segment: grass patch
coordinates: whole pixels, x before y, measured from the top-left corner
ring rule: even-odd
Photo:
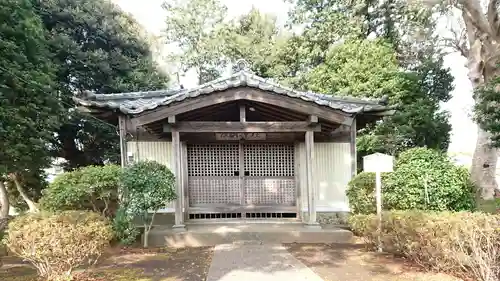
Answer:
[[[85,281],[89,280],[94,281],[151,281],[154,280],[150,277],[146,277],[141,269],[133,269],[113,268],[101,269],[103,268],[80,274],[76,274],[76,280],[81,281]]]
[[[478,210],[483,212],[488,213],[494,214],[500,212],[500,198],[497,198],[493,200],[478,200],[477,205]]]

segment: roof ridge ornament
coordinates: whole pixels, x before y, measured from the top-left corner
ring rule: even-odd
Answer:
[[[250,64],[244,59],[238,59],[235,63],[234,68],[233,66],[233,70],[236,74],[236,72],[246,71],[247,72],[251,72],[250,68]]]

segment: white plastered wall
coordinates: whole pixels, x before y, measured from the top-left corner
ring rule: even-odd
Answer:
[[[312,181],[314,189],[316,187],[316,212],[345,212],[349,211],[349,206],[346,191],[347,185],[351,178],[352,162],[349,143],[315,143],[314,146],[313,171],[312,170],[313,177]],[[298,154],[296,158],[298,164],[300,192],[301,192],[301,208],[304,213],[308,211],[307,197],[305,157],[305,143],[298,143]]]
[[[149,160],[155,161],[165,165],[175,174],[175,172],[170,163],[173,163],[172,146],[172,142],[160,141],[128,141],[127,144],[127,153],[133,156],[134,161]],[[174,202],[170,202],[164,209],[159,210],[159,212],[169,212],[175,213]]]

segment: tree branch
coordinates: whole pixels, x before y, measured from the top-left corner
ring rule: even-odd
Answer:
[[[10,176],[14,183],[19,193],[24,200],[27,204],[30,212],[38,212],[38,209],[36,205],[29,197],[25,191],[19,180],[19,177],[17,173],[11,173]]]
[[[464,21],[466,14],[471,23],[477,30],[480,35],[489,35],[494,37],[493,33],[487,20],[482,11],[480,5],[480,1],[470,0],[461,0],[460,2],[463,6],[462,10],[464,15]],[[489,0],[494,1],[496,0]]]
[[[9,214],[9,206],[10,208],[9,200],[7,192],[7,190],[3,181],[3,179],[0,179],[0,220],[3,219],[7,218]],[[1,231],[2,227],[0,224],[0,229]]]
[[[488,6],[487,16],[490,26],[491,29],[495,39],[499,37],[500,29],[499,16],[497,11],[498,3],[499,5],[499,0],[490,0]]]

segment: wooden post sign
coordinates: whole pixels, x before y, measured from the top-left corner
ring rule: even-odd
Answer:
[[[381,173],[384,172],[392,172],[393,170],[394,157],[392,156],[380,153],[376,153],[363,157],[363,170],[366,172],[374,172],[376,175],[376,191],[375,189],[376,204],[378,223],[377,231],[378,233],[378,251],[382,252],[381,238],[382,222],[382,201],[381,192],[382,188]]]

